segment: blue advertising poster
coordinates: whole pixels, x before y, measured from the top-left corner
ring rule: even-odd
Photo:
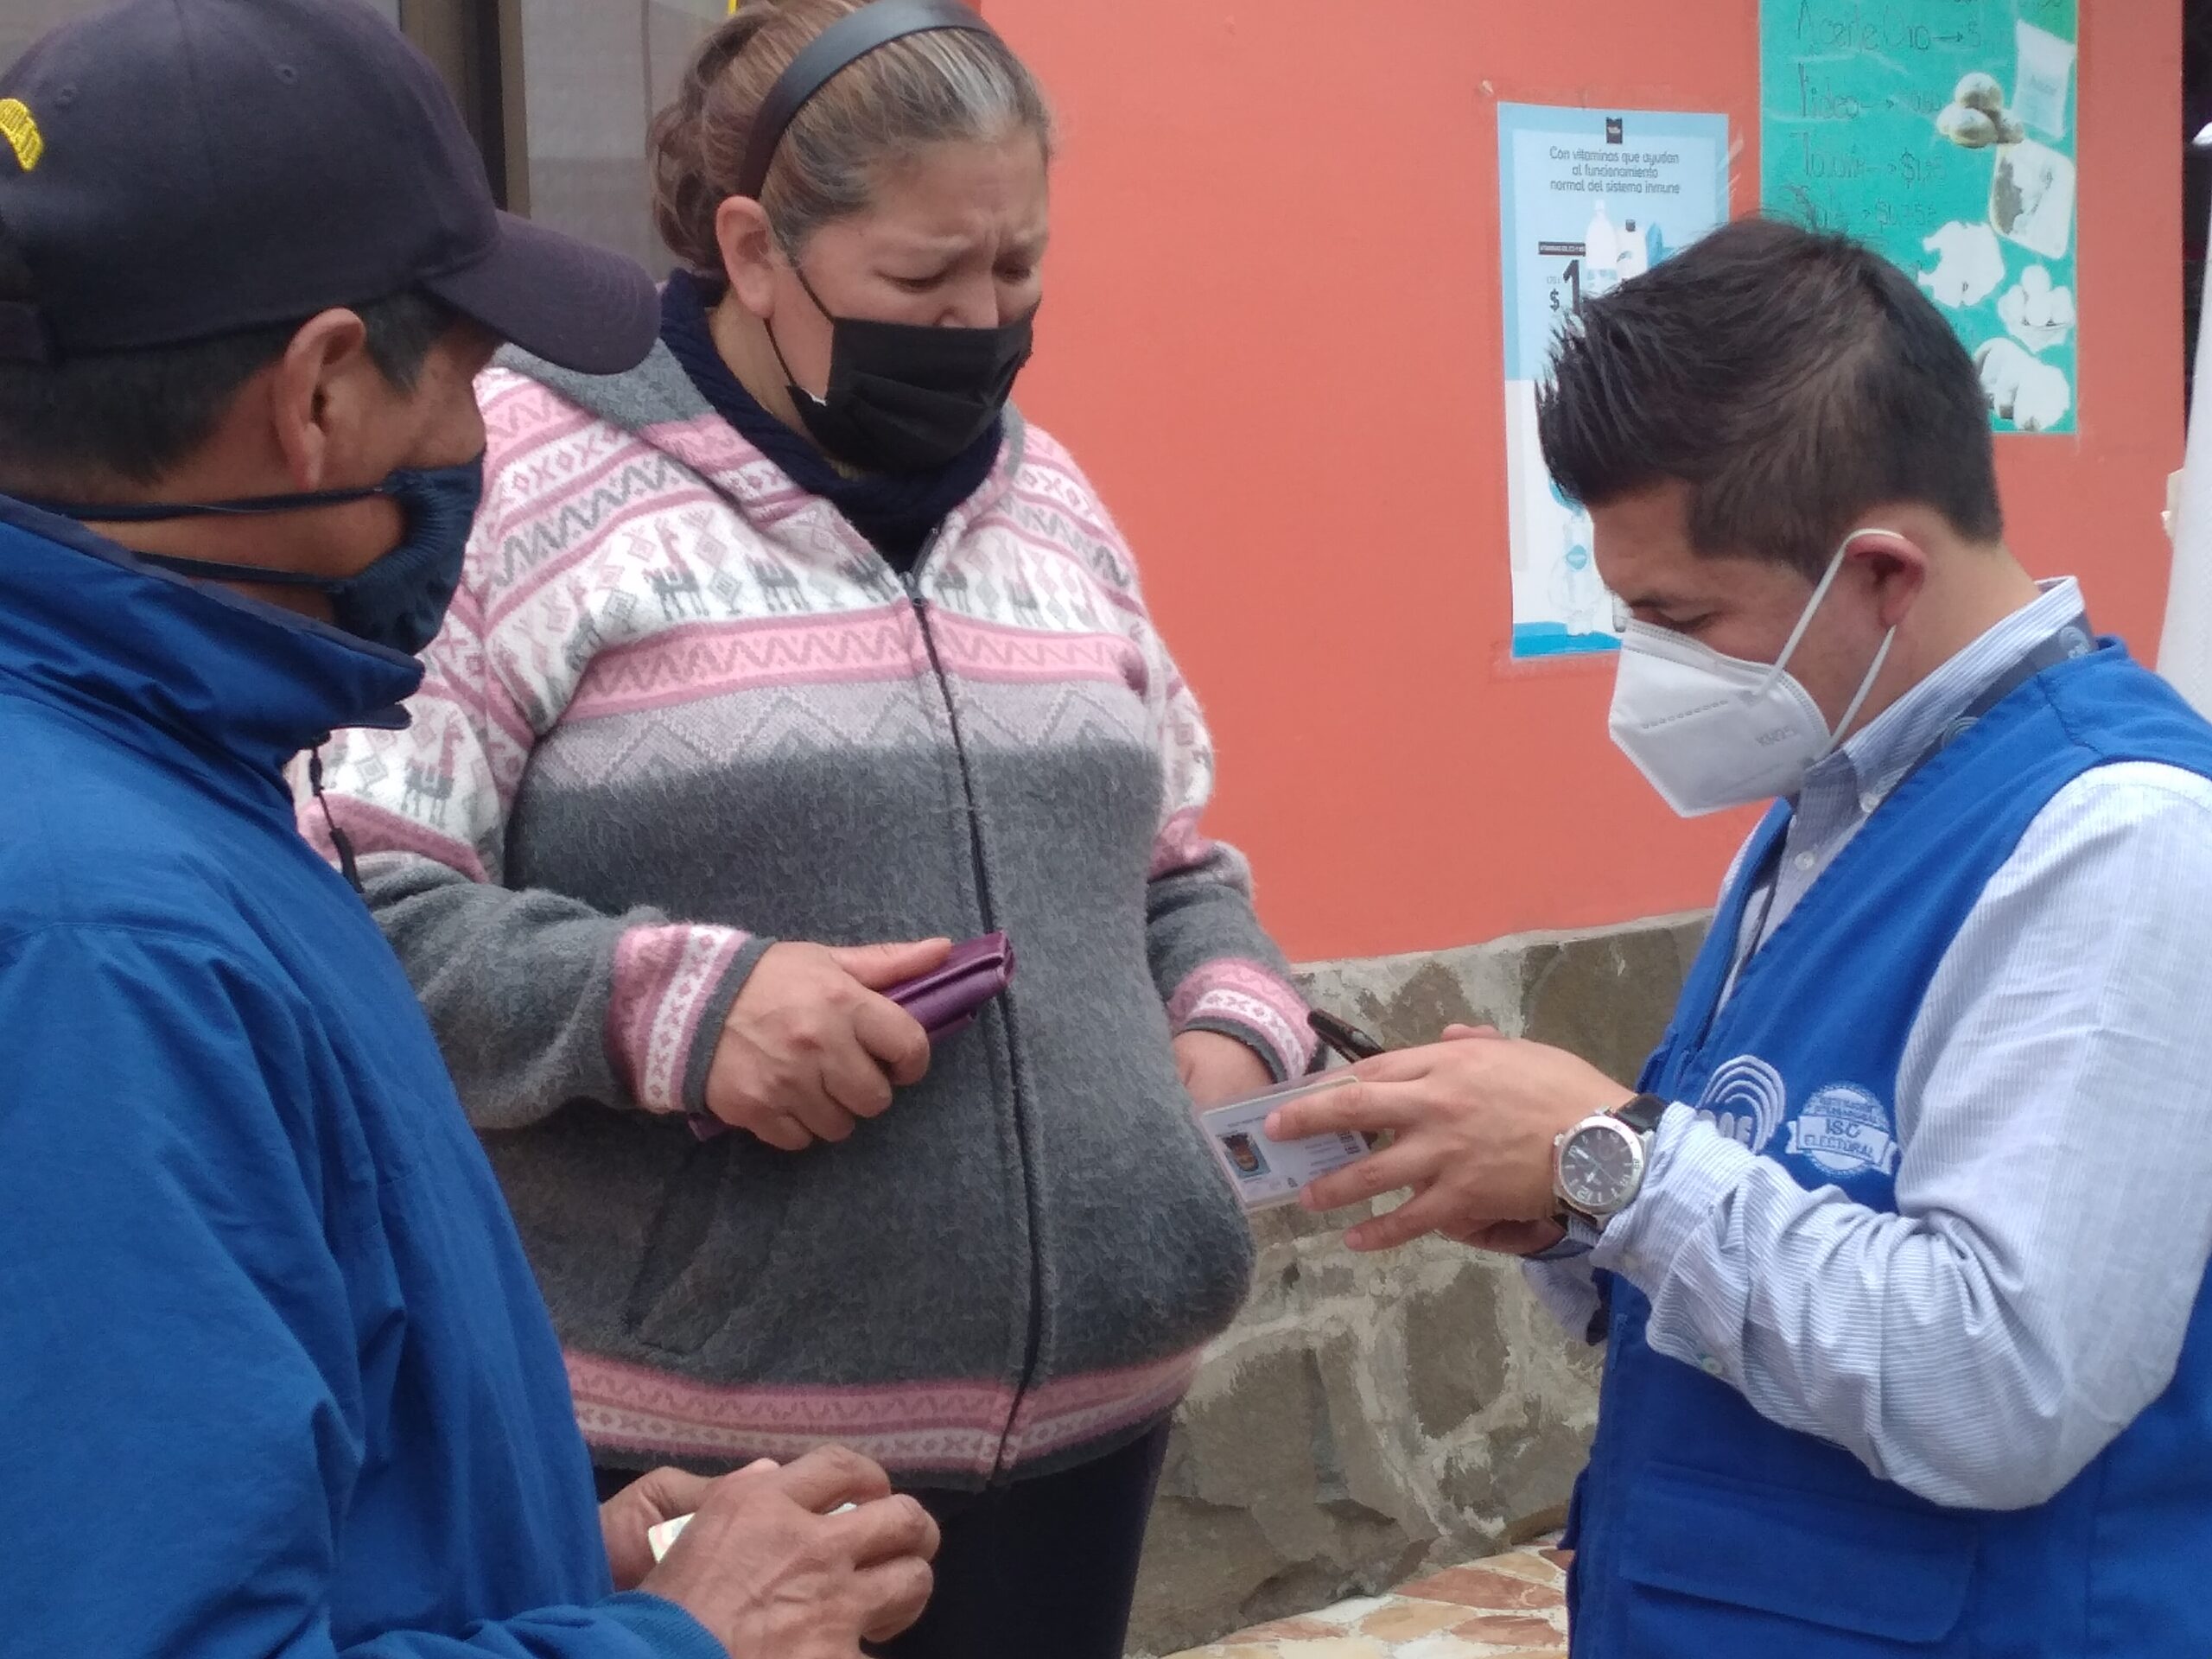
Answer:
[[[1559,493],[1543,464],[1535,429],[1536,395],[1560,328],[1578,302],[1608,291],[1725,222],[1727,212],[1727,127],[1726,116],[1503,104],[1499,117],[1508,486],[1515,658],[1617,650],[1619,639],[1611,605],[1592,562],[1589,517]]]

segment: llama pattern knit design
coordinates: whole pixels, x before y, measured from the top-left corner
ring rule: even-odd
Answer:
[[[842,1440],[918,1483],[953,1487],[1080,1462],[1129,1439],[1171,1408],[1245,1293],[1250,1248],[1243,1222],[1195,1126],[1169,1044],[1179,1030],[1236,1035],[1287,1077],[1311,1062],[1302,1003],[1254,913],[1244,861],[1199,831],[1213,759],[1197,705],[1149,620],[1126,545],[1065,452],[1009,410],[1000,463],[903,581],[826,501],[804,492],[709,409],[664,346],[636,372],[594,380],[511,357],[479,385],[489,434],[486,494],[459,594],[405,733],[345,732],[326,753],[329,810],[355,844],[372,906],[417,987],[505,1187],[564,1342],[580,1420],[603,1462],[722,1464]],[[787,1155],[740,1133],[702,1142],[690,1132],[725,1015],[759,956],[779,938],[844,944],[990,931],[1011,934],[1021,963],[1012,992],[936,1055],[930,1075],[845,1142]]]

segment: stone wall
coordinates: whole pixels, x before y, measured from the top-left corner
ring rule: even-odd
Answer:
[[[1425,1569],[1471,1559],[1557,1526],[1594,1420],[1597,1353],[1567,1339],[1524,1288],[1516,1266],[1431,1238],[1386,1256],[1354,1256],[1338,1242],[1345,1217],[1324,1222],[1289,1207],[1258,1217],[1259,1264],[1250,1303],[1211,1356],[1176,1428],[1148,1546],[1131,1644],[1140,1653],[1171,1653],[1238,1628],[1392,1586]],[[1527,936],[1446,953],[1313,965],[1301,973],[1309,995],[1393,1045],[1424,1041],[1453,1021],[1481,1024],[1573,1050],[1627,1082],[1660,1033],[1703,930],[1703,917],[1664,918],[1586,936]]]

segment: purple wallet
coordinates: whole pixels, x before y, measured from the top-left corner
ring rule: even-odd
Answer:
[[[956,1035],[974,1023],[983,1006],[1007,990],[1014,973],[1014,953],[1005,932],[998,931],[957,944],[937,969],[891,988],[883,994],[913,1016],[926,1030],[933,1045]]]
[[[1014,969],[1014,951],[1005,932],[996,931],[956,945],[943,963],[931,971],[889,988],[881,994],[912,1014],[927,1033],[932,1047],[962,1033],[975,1022],[982,1007],[1008,988]],[[703,1141],[726,1132],[728,1126],[706,1115],[694,1115],[690,1121],[694,1135]]]

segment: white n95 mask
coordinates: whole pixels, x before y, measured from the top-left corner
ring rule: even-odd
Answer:
[[[1809,770],[1830,753],[1840,734],[1848,729],[1878,677],[1895,637],[1890,630],[1839,724],[1832,731],[1814,699],[1786,669],[1855,542],[1861,536],[1888,531],[1855,530],[1839,548],[1774,664],[1731,658],[1681,633],[1632,620],[1624,626],[1609,722],[1612,740],[1672,809],[1681,817],[1694,817],[1798,792]]]

